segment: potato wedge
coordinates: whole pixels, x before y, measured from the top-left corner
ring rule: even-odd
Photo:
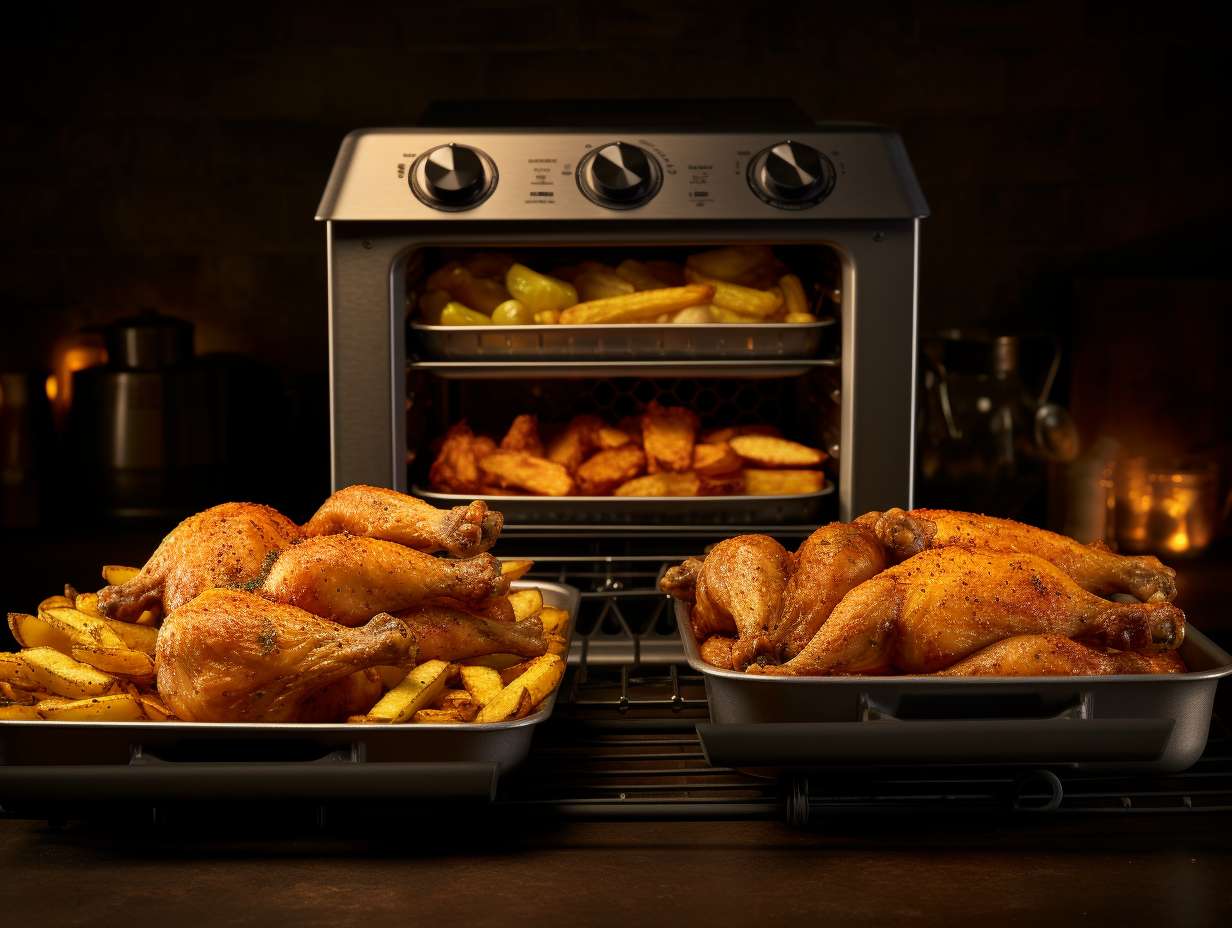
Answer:
[[[499,671],[502,684],[502,687],[507,685],[530,669],[530,665],[535,658],[531,658]]]
[[[818,322],[819,318],[815,314],[804,312],[806,313],[788,312],[782,321],[794,324],[809,324]]]
[[[623,484],[614,491],[615,496],[669,497],[680,496],[693,497],[701,494],[701,482],[697,474],[691,472],[677,473],[664,472],[636,478]]]
[[[555,634],[545,636],[547,643],[547,653],[567,658],[567,653],[569,649],[568,641],[564,635]]]
[[[104,565],[102,568],[102,578],[110,585],[120,585],[127,582],[137,576],[140,572],[140,568],[127,566],[113,565]]]
[[[786,274],[779,278],[778,286],[783,295],[784,301],[784,307],[788,315],[795,314],[809,314],[809,304],[800,278],[794,274]]]
[[[56,695],[75,700],[107,695],[121,689],[119,682],[112,676],[80,662],[50,647],[34,647],[22,653],[30,675],[39,687]]]
[[[565,634],[568,628],[569,614],[566,610],[546,605],[539,611],[539,618],[543,626],[545,634]]]
[[[710,444],[706,443],[694,444],[692,470],[701,475],[710,475],[727,474],[739,470],[742,466],[742,459],[727,442]]]
[[[41,617],[22,613],[8,613],[9,630],[22,648],[50,647],[67,654],[73,643],[73,636]]]
[[[469,692],[464,689],[445,689],[434,703],[433,708],[464,708],[473,705],[477,705]]]
[[[39,611],[39,617],[65,633],[75,642],[86,646],[117,647],[124,647],[124,643],[104,619],[81,612],[74,607],[54,607]]]
[[[743,435],[732,438],[729,443],[731,447],[741,458],[750,463],[765,468],[775,467],[796,468],[820,465],[828,457],[823,451],[781,438],[769,436]]]
[[[478,666],[463,666],[460,671],[462,684],[475,703],[482,707],[492,700],[504,688],[499,671],[493,668]]]
[[[764,435],[781,436],[781,431],[776,427],[766,424],[760,425],[747,425],[715,429],[702,434],[698,440],[701,443],[720,443],[729,442],[734,437],[741,435]]]
[[[594,445],[601,450],[611,450],[631,443],[633,439],[629,434],[620,429],[602,425],[596,432]]]
[[[175,718],[174,714],[170,710],[157,695],[149,693],[140,693],[137,697],[147,718],[153,721],[164,721]]]
[[[504,560],[501,564],[501,568],[502,576],[512,581],[520,579],[533,567],[534,560]]]
[[[657,277],[647,265],[634,259],[626,259],[617,266],[615,273],[630,284],[638,291],[661,289],[673,286],[672,280]]]
[[[826,485],[824,472],[811,470],[772,470],[746,469],[742,472],[744,477],[744,492],[750,496],[791,495],[820,492]]]
[[[653,321],[659,315],[710,302],[715,291],[712,285],[704,283],[642,291],[574,305],[561,313],[560,322],[564,324],[603,324]]]
[[[370,719],[377,722],[394,723],[406,722],[420,709],[429,705],[444,690],[451,668],[447,662],[440,660],[430,660],[416,667],[408,673],[404,680],[384,695],[368,713]]]
[[[538,273],[522,264],[514,263],[505,274],[505,285],[509,294],[535,313],[550,311],[560,311],[572,306],[578,302],[578,293],[573,285],[563,280]]]
[[[537,495],[564,496],[572,492],[573,480],[564,466],[546,459],[532,456],[524,452],[495,451],[479,460],[479,467],[483,474],[501,486],[526,490]]]
[[[91,616],[101,618],[101,614],[98,608],[98,594],[93,592],[87,592],[77,594],[74,602],[74,606],[78,611]]]
[[[104,620],[110,628],[128,648],[142,652],[152,658],[154,657],[158,633],[158,629],[129,622],[108,619]]]
[[[573,282],[577,289],[578,299],[584,302],[591,302],[632,293],[640,289],[608,267],[596,266],[588,268],[577,275]]]
[[[694,445],[699,423],[697,415],[687,407],[667,407],[651,402],[642,417],[642,439],[646,457],[646,466],[649,473],[653,474],[663,471],[680,472],[687,471],[692,467]]]
[[[565,662],[559,655],[548,654],[532,659],[524,672],[505,686],[497,696],[487,703],[476,717],[476,723],[495,722],[521,717],[544,700],[556,689],[564,675]]]
[[[141,701],[130,694],[125,693],[81,699],[52,705],[47,700],[39,704],[38,711],[43,719],[58,721],[140,721],[146,718]]]
[[[0,681],[25,689],[33,689],[37,687],[37,683],[34,677],[30,674],[24,658],[21,653],[3,652],[0,656]]]
[[[702,275],[727,282],[744,283],[756,277],[759,269],[773,265],[775,256],[768,246],[754,245],[726,247],[693,254],[686,259],[686,276],[689,270]]]
[[[607,495],[618,486],[639,475],[645,470],[646,457],[642,448],[630,442],[622,446],[599,451],[583,462],[577,469],[575,475],[578,492],[582,495],[591,496]]]
[[[468,712],[459,708],[427,708],[418,710],[412,715],[411,722],[415,724],[453,724],[469,722],[475,715],[470,713],[471,718],[467,718]]]
[[[161,616],[159,610],[145,610],[134,620],[137,625],[148,627],[155,627],[161,620]]]
[[[685,276],[692,284],[713,286],[714,290],[713,297],[709,302],[717,309],[729,311],[762,320],[767,319],[777,313],[784,305],[784,297],[782,292],[777,286],[767,290],[762,290],[708,277],[686,268]]]
[[[0,703],[16,703],[26,705],[32,705],[37,701],[32,691],[15,686],[9,682],[0,680]]]
[[[508,595],[508,599],[513,609],[515,621],[521,621],[538,613],[543,608],[543,600],[541,592],[537,589],[532,588],[517,591]]]
[[[71,655],[74,659],[106,673],[138,681],[152,681],[155,676],[155,666],[153,660],[143,652],[125,647],[119,648],[74,646],[71,651]]]
[[[15,704],[0,705],[0,721],[37,721],[43,718],[36,705]]]

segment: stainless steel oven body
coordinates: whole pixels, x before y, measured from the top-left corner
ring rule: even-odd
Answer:
[[[410,256],[426,248],[479,247],[493,248],[703,246],[751,242],[789,246],[818,245],[836,252],[841,261],[841,351],[831,362],[839,367],[839,517],[912,502],[915,364],[920,223],[928,209],[898,134],[880,127],[821,125],[807,132],[773,133],[386,129],[356,131],[344,140],[316,217],[326,223],[329,297],[332,479],[335,488],[359,482],[408,490],[406,413],[408,356],[405,277]],[[488,376],[598,378],[639,373],[636,362],[545,363],[491,371]],[[671,375],[702,377],[774,376],[773,363],[756,373],[736,359],[680,365]]]

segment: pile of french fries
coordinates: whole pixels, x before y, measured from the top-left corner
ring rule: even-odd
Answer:
[[[435,325],[598,325],[632,323],[720,324],[807,323],[819,321],[799,276],[787,272],[769,247],[748,245],[721,248],[690,255],[682,266],[673,262],[625,260],[614,266],[592,261],[554,268],[547,275],[518,262],[512,254],[481,252],[461,261],[452,261],[431,274],[417,302],[421,321]]]
[[[146,612],[135,623],[104,618],[97,609],[97,593],[78,593],[69,586],[64,595],[45,598],[34,614],[9,613],[8,625],[22,650],[0,654],[0,720],[112,721],[121,722],[177,720],[157,693],[156,669],[157,613]],[[385,692],[367,713],[346,719],[353,723],[489,723],[520,719],[536,711],[561,683],[566,665],[570,616],[565,610],[545,605],[541,592],[533,587],[508,594],[516,620],[539,616],[549,646],[546,654],[528,660],[515,655],[495,654],[454,663],[432,660],[413,666],[375,668]],[[138,573],[137,567],[104,566],[103,577],[110,584],[124,583]],[[531,561],[504,561],[504,573],[515,580],[531,568]]]
[[[613,427],[594,416],[577,416],[561,429],[541,431],[536,416],[519,415],[498,444],[492,437],[474,434],[465,421],[454,425],[446,436],[428,475],[431,487],[439,492],[484,495],[666,497],[795,495],[821,492],[827,480],[820,467],[827,457],[824,451],[783,438],[772,425],[755,425],[721,428],[699,433],[699,419],[690,409],[651,404],[641,416],[626,418]]]

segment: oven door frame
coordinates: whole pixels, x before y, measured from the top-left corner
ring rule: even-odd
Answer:
[[[404,264],[408,255],[418,248],[458,246],[501,248],[561,245],[687,245],[708,246],[752,242],[834,247],[842,258],[842,279],[839,513],[845,521],[865,511],[913,505],[918,297],[919,219],[799,222],[547,223],[452,222],[430,223],[327,221],[331,461],[332,490],[357,483],[407,490],[405,419],[406,334]]]

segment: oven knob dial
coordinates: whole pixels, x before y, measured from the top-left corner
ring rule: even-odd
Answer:
[[[614,142],[592,150],[579,163],[577,173],[578,184],[584,195],[597,204],[612,209],[631,209],[645,204],[658,192],[662,181],[662,172],[656,159],[642,148],[623,142]]]
[[[749,164],[748,181],[754,193],[769,204],[782,209],[803,209],[817,204],[832,191],[835,178],[835,170],[829,158],[811,146],[789,140],[777,144],[758,153]]]
[[[495,166],[486,154],[472,147],[452,143],[431,149],[419,156],[413,164],[410,174],[410,182],[413,193],[424,203],[438,210],[457,211],[470,209],[485,201],[495,188],[497,177]]]

